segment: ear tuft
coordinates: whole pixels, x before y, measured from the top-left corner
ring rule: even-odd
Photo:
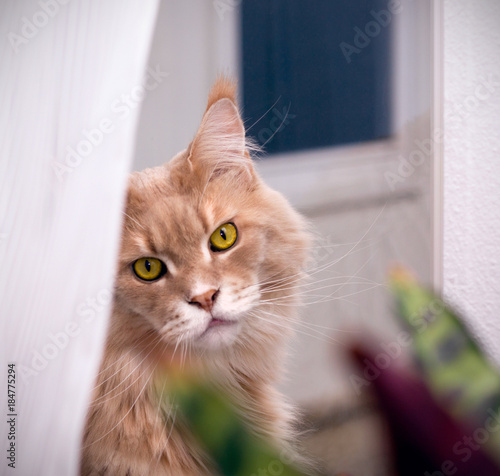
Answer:
[[[218,101],[222,99],[227,98],[236,105],[236,97],[237,85],[236,81],[227,77],[223,75],[219,75],[211,89],[209,94],[206,112]]]
[[[245,135],[245,129],[235,102],[236,83],[221,75],[212,88],[209,96],[207,109],[203,117],[202,122],[196,135],[188,150],[189,155],[188,160],[194,169],[207,171],[209,176],[213,178],[229,173],[236,175],[246,174],[249,178],[253,176],[253,169],[248,150],[248,145]]]

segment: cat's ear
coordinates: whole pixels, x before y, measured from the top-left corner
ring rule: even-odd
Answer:
[[[225,174],[237,175],[250,180],[253,176],[253,165],[247,147],[244,126],[236,105],[234,97],[235,84],[221,78],[213,87],[209,97],[209,102],[198,131],[188,150],[188,160],[193,168],[197,170],[203,169],[209,172],[211,177],[216,177]]]

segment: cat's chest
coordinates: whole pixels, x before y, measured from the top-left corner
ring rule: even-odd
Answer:
[[[93,455],[88,459],[95,461],[103,461],[100,470],[104,468],[111,474],[129,474],[130,476],[148,474],[170,474],[174,475],[193,474],[208,474],[201,469],[205,466],[202,453],[189,433],[182,424],[176,409],[167,398],[160,399],[156,396],[153,382],[148,382],[139,395],[123,393],[114,400],[112,409],[111,402],[103,403],[101,408],[95,413],[96,421],[100,415],[106,414],[106,425],[94,425],[101,428],[102,434],[94,434],[93,438],[101,440],[88,451]]]

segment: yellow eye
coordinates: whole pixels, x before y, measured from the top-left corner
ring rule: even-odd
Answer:
[[[164,263],[160,260],[155,258],[140,258],[134,262],[132,266],[133,270],[137,277],[143,280],[148,281],[152,281],[158,279],[166,273],[166,267]]]
[[[210,238],[211,247],[212,251],[220,251],[227,250],[235,244],[237,237],[237,230],[234,224],[230,223],[226,223],[215,230],[212,234]]]

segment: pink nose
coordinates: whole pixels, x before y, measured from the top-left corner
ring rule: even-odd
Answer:
[[[189,303],[200,307],[206,311],[211,312],[217,296],[219,290],[211,289],[202,294],[192,297]]]

